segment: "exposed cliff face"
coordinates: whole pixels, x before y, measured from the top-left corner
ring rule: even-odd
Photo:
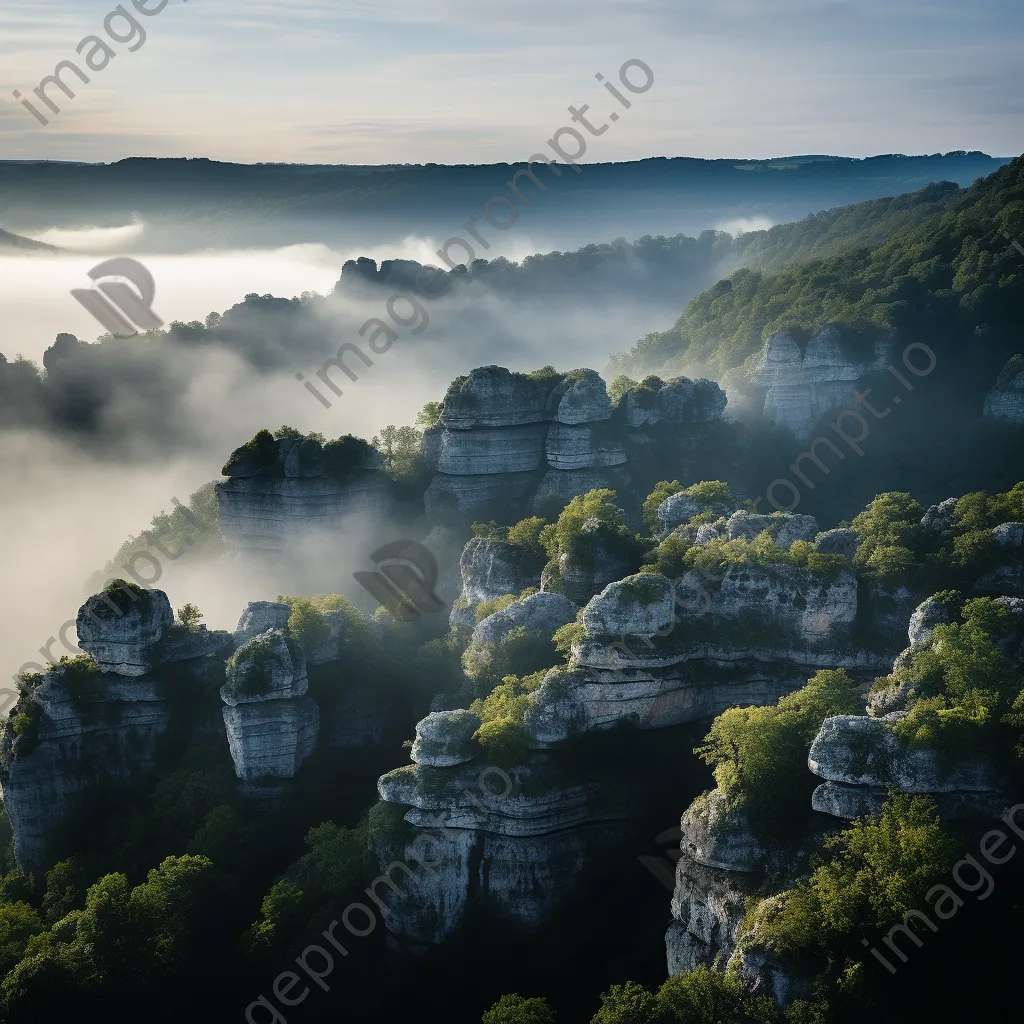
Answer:
[[[553,497],[566,500],[597,487],[621,487],[629,482],[623,468],[628,461],[627,442],[649,442],[648,427],[696,431],[721,417],[725,407],[725,393],[713,382],[678,378],[629,397],[621,409],[614,409],[601,376],[591,370],[578,370],[563,376],[523,375],[495,366],[477,368],[452,384],[446,396],[438,432],[432,432],[428,447],[432,465],[436,454],[436,473],[424,496],[428,517],[434,521],[521,517]]]
[[[778,332],[767,339],[760,362],[751,376],[755,387],[766,389],[763,407],[764,415],[773,422],[788,429],[800,440],[810,440],[813,426],[824,414],[853,406],[850,390],[861,376],[884,368],[891,342],[882,339],[874,345],[874,351],[854,358],[845,346],[841,327],[831,324],[813,335],[804,350],[791,332]]]
[[[220,692],[225,705],[223,715],[230,750],[238,778],[248,784],[290,779],[316,746],[320,717],[318,707],[307,694],[308,684],[305,660],[301,649],[279,630],[271,629],[244,644],[228,662],[225,683]],[[265,784],[249,787],[254,792],[264,790]]]
[[[807,865],[807,851],[819,837],[812,833],[811,842],[776,849],[762,846],[741,809],[730,807],[717,789],[696,799],[681,819],[682,840],[671,907],[672,919],[665,936],[669,976],[705,966],[736,971],[751,990],[771,996],[780,1006],[811,994],[806,980],[772,960],[749,933],[741,938],[740,931],[749,898],[788,888]]]
[[[462,582],[462,592],[453,606],[450,621],[453,626],[472,628],[475,623],[475,609],[477,605],[507,594],[518,594],[528,587],[540,583],[540,574],[522,548],[500,541],[473,538],[464,547],[459,563]]]
[[[392,502],[389,481],[378,469],[379,460],[369,448],[357,451],[343,469],[331,464],[318,441],[284,439],[255,446],[252,442],[233,452],[223,470],[227,479],[217,484],[220,529],[227,546],[242,551],[283,552],[314,530],[336,530],[342,522],[370,530],[389,514]]]
[[[989,420],[1017,426],[1024,424],[1024,357],[1017,355],[1010,360],[999,375],[996,383],[986,397],[984,403],[984,417]]]
[[[52,831],[103,787],[137,782],[157,766],[163,737],[171,730],[204,733],[219,729],[215,685],[221,660],[206,655],[231,649],[230,634],[201,631],[192,634],[172,626],[167,596],[161,591],[139,591],[134,602],[118,590],[117,594],[125,614],[115,616],[101,594],[87,602],[79,612],[78,629],[82,647],[104,661],[90,664],[81,659],[69,665],[55,665],[21,696],[0,738],[0,766],[4,803],[15,833],[15,856],[26,871],[43,869],[61,854],[47,845]],[[15,736],[11,721],[24,714],[36,721]],[[174,683],[161,680],[170,665],[174,667]]]
[[[391,945],[404,949],[440,944],[460,926],[470,906],[489,900],[508,920],[528,930],[541,930],[576,890],[585,867],[599,849],[614,841],[617,822],[626,816],[624,808],[613,803],[599,785],[561,783],[542,757],[509,771],[510,786],[478,760],[443,769],[413,765],[382,776],[377,787],[383,800],[408,808],[403,820],[432,839],[428,845],[410,829],[377,851],[382,869],[392,860],[431,861],[434,868],[399,880],[405,898],[392,900],[383,913]]]
[[[889,669],[893,655],[866,651],[852,642],[850,630],[858,611],[857,581],[848,570],[824,577],[789,566],[731,567],[718,585],[692,572],[675,585],[659,574],[643,574],[613,583],[587,603],[582,619],[588,635],[574,645],[569,670],[552,670],[526,715],[525,725],[533,743],[540,747],[557,744],[576,734],[606,729],[625,719],[645,729],[658,729],[710,717],[729,706],[771,703],[800,686],[818,669],[842,667],[863,678]]]

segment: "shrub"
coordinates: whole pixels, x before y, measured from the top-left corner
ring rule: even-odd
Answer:
[[[525,998],[516,994],[508,994],[501,997],[481,1018],[481,1024],[557,1024],[557,1016],[547,1001],[542,998]]]
[[[642,509],[643,523],[652,531],[658,527],[659,523],[657,513],[660,506],[666,499],[684,490],[683,486],[678,480],[668,481],[662,481],[658,482],[643,503]]]
[[[627,982],[623,985],[612,985],[608,991],[601,993],[601,1007],[591,1019],[591,1024],[661,1024],[666,1019],[656,996],[643,986],[633,982]]]
[[[587,521],[592,518],[627,536],[632,537],[625,525],[622,510],[614,504],[615,491],[608,489],[596,489],[573,498],[560,514],[557,521],[544,527],[540,534],[540,540],[550,560],[557,560],[561,554],[567,552]]]
[[[577,614],[576,620],[561,627],[554,633],[553,640],[556,650],[566,661],[569,657],[572,645],[579,642],[588,635],[582,620],[583,608]]]
[[[176,621],[179,626],[189,632],[199,632],[202,624],[203,616],[199,608],[195,604],[187,603],[176,612]]]
[[[757,941],[777,956],[792,960],[812,959],[822,963],[830,956],[842,956],[844,950],[855,956],[865,956],[860,940],[862,935],[887,930],[910,910],[928,906],[925,896],[931,886],[949,871],[957,857],[957,842],[943,830],[932,798],[893,793],[878,816],[859,819],[847,829],[826,840],[827,861],[816,868],[809,878],[778,896],[754,907],[741,928],[745,932],[756,928]]]
[[[716,783],[728,802],[744,808],[753,826],[761,831],[790,828],[805,815],[813,782],[806,767],[807,752],[824,719],[832,715],[855,713],[858,706],[851,677],[843,670],[821,670],[800,690],[780,699],[775,706],[728,709],[715,719],[703,745],[695,749],[698,756],[713,768]]]
[[[507,541],[542,560],[546,552],[541,540],[541,534],[547,524],[544,519],[534,516],[522,520],[507,530]]]
[[[516,596],[512,594],[506,594],[480,603],[475,610],[475,620],[478,622],[491,615],[508,607],[517,600]]]

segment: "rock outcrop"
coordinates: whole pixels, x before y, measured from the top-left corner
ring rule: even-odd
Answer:
[[[892,341],[880,338],[870,351],[853,352],[854,344],[847,343],[841,326],[829,325],[814,334],[804,348],[793,332],[778,332],[767,339],[758,365],[752,374],[753,386],[764,390],[763,414],[773,422],[788,429],[801,441],[809,440],[816,423],[827,413],[853,407],[851,389],[860,377],[884,368]]]
[[[283,552],[316,531],[336,531],[343,522],[352,527],[370,530],[378,525],[391,509],[391,491],[387,477],[378,470],[379,459],[369,446],[353,444],[343,456],[313,440],[286,439],[257,442],[257,438],[234,452],[222,470],[227,479],[217,484],[220,529],[227,547],[244,552]]]
[[[613,407],[602,379],[594,370],[579,370],[566,374],[519,374],[497,366],[486,366],[454,381],[447,392],[438,428],[431,434],[428,456],[437,469],[424,497],[428,517],[435,522],[498,518],[506,521],[548,508],[554,501],[560,507],[573,497],[599,487],[622,488],[629,485],[627,441],[649,443],[648,427],[694,432],[722,417],[726,396],[715,382],[678,378],[631,393],[619,408]]]
[[[181,736],[215,733],[222,728],[217,712],[216,687],[222,664],[221,657],[231,646],[231,635],[203,630],[190,632],[173,625],[166,594],[127,586],[92,597],[80,610],[78,624],[80,643],[89,654],[51,667],[46,673],[29,679],[0,736],[0,774],[5,808],[15,834],[15,854],[25,871],[44,869],[63,852],[49,846],[54,830],[100,794],[134,783],[158,766],[164,736],[172,729]]]
[[[459,563],[463,589],[452,610],[450,620],[453,626],[472,628],[475,623],[475,610],[477,605],[508,594],[517,595],[530,586],[537,586],[540,581],[540,568],[534,565],[530,555],[520,547],[501,541],[473,537],[463,548]]]
[[[657,574],[642,574],[612,583],[587,603],[582,616],[586,635],[574,644],[569,667],[551,671],[526,714],[525,725],[533,746],[554,746],[577,734],[607,729],[626,719],[642,729],[659,729],[707,718],[730,706],[771,703],[803,685],[817,669],[843,667],[862,680],[891,667],[893,655],[865,650],[854,641],[851,631],[858,609],[856,578],[846,570],[825,576],[784,565],[758,567],[732,566],[717,581],[691,572],[674,583]]]
[[[985,398],[983,412],[985,418],[992,421],[1017,426],[1024,424],[1024,356],[1015,355],[1002,370],[995,384]]]
[[[305,659],[300,647],[287,639],[283,631],[270,629],[241,646],[228,662],[225,683],[220,692],[224,704],[223,715],[230,750],[238,778],[247,784],[242,791],[260,795],[280,781],[290,779],[316,746],[320,718],[318,706],[307,694],[308,684]]]
[[[625,818],[627,809],[611,800],[599,783],[566,783],[542,756],[505,773],[478,760],[442,769],[416,764],[390,772],[378,781],[381,799],[404,810],[404,825],[389,840],[378,844],[377,855],[382,867],[395,860],[436,865],[401,881],[405,897],[382,909],[390,946],[401,949],[421,949],[440,944],[452,934],[479,900],[488,900],[510,922],[530,932],[544,928],[577,890],[585,867],[620,834],[615,824]]]

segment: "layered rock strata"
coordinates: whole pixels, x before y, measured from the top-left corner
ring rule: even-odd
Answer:
[[[882,338],[873,343],[872,350],[855,355],[844,339],[843,329],[837,325],[829,325],[814,334],[804,348],[792,333],[784,331],[774,334],[767,339],[759,362],[751,375],[754,386],[764,391],[763,412],[770,421],[789,430],[801,441],[810,440],[814,426],[826,413],[854,407],[851,390],[860,377],[885,368],[892,339]]]
[[[361,451],[354,462],[342,470],[329,466],[319,441],[285,439],[268,442],[259,451],[247,445],[234,452],[222,471],[227,479],[217,484],[220,529],[226,544],[233,549],[250,552],[282,552],[317,531],[336,531],[344,521],[348,526],[372,530],[391,510],[391,492],[388,480],[378,469],[374,454]]]
[[[220,692],[224,704],[223,715],[230,750],[238,779],[247,785],[243,789],[254,794],[294,775],[316,746],[320,718],[318,706],[307,694],[308,684],[305,659],[301,649],[279,630],[271,629],[242,645],[228,662],[225,683]]]
[[[44,675],[29,680],[0,737],[0,778],[5,808],[14,831],[16,859],[25,871],[39,871],[60,855],[48,845],[53,830],[107,788],[135,783],[157,767],[165,734],[172,729],[185,736],[221,729],[211,682],[217,678],[220,659],[206,656],[230,650],[231,635],[200,630],[192,634],[173,625],[168,601],[163,591],[138,591],[131,607],[115,617],[104,595],[97,595],[80,608],[77,626],[81,647],[94,656],[52,666]],[[166,679],[167,668],[174,667],[173,683]],[[119,595],[122,607],[128,603],[127,595]]]
[[[406,809],[403,821],[420,832],[419,842],[411,829],[403,829],[376,850],[383,869],[391,861],[432,863],[431,869],[398,879],[404,896],[381,905],[391,946],[406,950],[438,945],[454,933],[472,907],[489,900],[507,920],[531,932],[544,928],[578,889],[582,874],[597,852],[612,843],[619,834],[616,823],[625,817],[625,808],[610,801],[600,785],[561,782],[542,757],[504,773],[477,760],[443,769],[416,764],[383,775],[377,786],[382,800]],[[423,832],[433,841],[422,843]]]

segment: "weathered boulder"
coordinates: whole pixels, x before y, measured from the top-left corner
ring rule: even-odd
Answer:
[[[922,527],[930,532],[940,535],[947,535],[951,533],[955,522],[955,510],[958,498],[952,497],[929,507],[922,518],[921,523]]]
[[[173,624],[173,614],[166,594],[159,590],[148,590],[129,584],[110,587],[100,594],[90,597],[77,612],[76,627],[80,647],[94,658],[102,670],[128,676],[143,676],[154,667],[154,648]]]
[[[783,549],[788,549],[795,541],[813,542],[820,529],[817,521],[813,516],[779,512],[771,514],[761,514],[740,510],[732,514],[728,521],[726,531],[729,539],[744,539],[751,541],[766,530],[776,545]]]
[[[952,621],[952,617],[944,605],[934,597],[930,597],[916,608],[911,616],[908,629],[908,637],[912,646],[923,644],[930,636],[937,625],[946,624]]]
[[[228,661],[226,669],[226,681],[221,690],[222,701],[231,706],[268,700],[296,697],[306,694],[308,687],[305,659],[300,645],[289,641],[281,630],[271,629],[242,645]]]
[[[561,627],[575,620],[577,608],[568,598],[560,594],[545,592],[538,592],[482,619],[473,630],[472,643],[501,643],[513,629],[520,628],[539,631],[551,636]]]
[[[1017,553],[1024,547],[1024,523],[1018,522],[1007,522],[993,528],[992,533],[998,547],[1003,551]]]
[[[236,647],[240,647],[248,641],[268,630],[285,630],[291,613],[291,607],[284,603],[265,601],[255,601],[248,603],[241,615],[233,635]]]
[[[658,507],[657,514],[663,535],[668,534],[678,527],[683,525],[704,510],[697,500],[684,493],[680,492],[667,498]]]
[[[554,388],[547,400],[547,417],[558,424],[575,425],[593,423],[610,419],[612,415],[612,407],[604,380],[594,370],[584,369],[567,374],[560,384]]]
[[[815,540],[816,549],[823,554],[840,554],[852,560],[860,543],[860,537],[854,530],[847,528],[837,528],[820,533]]]
[[[553,381],[513,372],[503,367],[491,365],[472,370],[468,376],[458,378],[450,385],[446,394],[440,423],[447,429],[461,430],[482,427],[503,427],[527,424],[543,423],[547,420],[546,405]]]
[[[934,748],[912,746],[893,732],[891,721],[872,717],[850,716],[833,716],[825,720],[810,749],[808,765],[815,774],[826,780],[850,785],[897,789],[906,793],[975,792],[998,791],[999,785],[993,767],[985,757],[952,761],[942,758]]]
[[[451,624],[471,628],[475,622],[475,607],[479,604],[507,594],[518,594],[528,587],[539,582],[539,572],[533,573],[528,555],[520,547],[501,541],[473,537],[464,547],[458,564],[462,582],[462,593],[455,603],[451,615]]]
[[[602,592],[591,599],[583,611],[583,625],[590,635],[621,635],[652,636],[666,629],[673,621],[675,597],[672,583],[663,575],[656,573],[643,573],[609,584]]]
[[[417,764],[438,767],[448,767],[467,762],[479,754],[480,750],[472,737],[481,724],[479,717],[465,709],[431,713],[416,725],[416,736],[411,753],[411,760]]]
[[[709,523],[704,523],[699,526],[694,537],[694,546],[704,546],[717,539],[721,536],[719,530],[713,525]]]
[[[752,829],[746,814],[741,808],[729,805],[719,789],[715,789],[697,798],[684,813],[681,820],[682,839],[681,848],[692,860],[704,866],[736,872],[756,873],[764,870],[767,853]]]
[[[992,421],[1015,425],[1024,424],[1024,357],[1015,354],[1009,361],[999,375],[995,384],[985,398],[983,412],[985,418]]]

